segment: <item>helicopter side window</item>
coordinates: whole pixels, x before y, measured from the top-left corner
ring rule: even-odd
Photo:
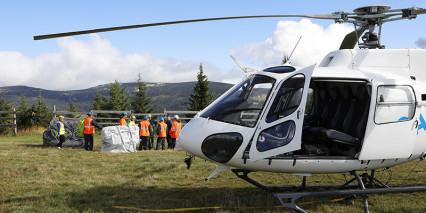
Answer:
[[[378,87],[375,117],[375,123],[380,124],[396,122],[401,122],[410,120],[414,117],[416,101],[413,89],[409,86],[380,86]]]
[[[308,115],[310,115],[312,113],[314,102],[314,90],[311,88],[309,88],[307,96],[307,101],[305,109],[305,116]]]
[[[282,83],[282,85],[277,94],[268,114],[266,118],[266,123],[270,123],[294,113],[300,104],[302,96],[305,79],[304,75],[298,74],[300,75],[296,75]]]
[[[294,121],[290,120],[274,126],[265,130],[260,133],[257,143],[257,147],[258,151],[262,152],[265,151],[284,146],[290,143],[294,137],[296,128],[296,125]]]
[[[201,115],[201,117],[209,118],[215,120],[233,124],[251,127],[254,127],[275,82],[273,78],[261,75],[252,75],[239,84],[236,88],[223,98],[216,104]]]

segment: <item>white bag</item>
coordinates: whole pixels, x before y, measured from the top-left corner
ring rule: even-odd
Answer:
[[[136,146],[139,142],[139,127],[133,124],[129,126],[114,126],[104,127],[102,130],[102,140],[101,151],[118,153],[121,152],[136,152]]]

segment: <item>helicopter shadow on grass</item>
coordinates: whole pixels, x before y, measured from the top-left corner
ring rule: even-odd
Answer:
[[[73,192],[66,195],[70,199],[66,199],[69,207],[78,211],[82,212],[90,209],[96,211],[110,212],[125,211],[160,211],[188,212],[183,208],[196,208],[191,212],[209,212],[221,210],[231,212],[258,212],[273,211],[282,212],[283,208],[277,199],[270,193],[253,187],[241,188],[209,188],[205,187],[191,188],[178,187],[170,188],[165,188],[123,185],[116,186],[101,186],[77,192]],[[316,209],[320,203],[315,202],[306,206],[309,209]]]

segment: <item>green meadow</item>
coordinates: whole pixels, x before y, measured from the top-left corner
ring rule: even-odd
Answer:
[[[12,137],[0,137],[0,212],[7,212],[288,212],[271,193],[261,190],[238,178],[231,172],[222,172],[207,182],[203,180],[216,168],[215,164],[196,157],[189,171],[183,161],[186,155],[185,151],[143,151],[135,153],[108,153],[100,152],[101,140],[99,134],[95,138],[95,150],[91,152],[78,148],[64,148],[60,150],[53,147],[43,147],[41,134]],[[369,198],[371,212],[426,212],[426,192],[420,193],[373,195]],[[336,202],[336,197],[303,198],[299,202],[301,207],[311,212],[363,212],[362,197]],[[417,160],[392,168],[392,178],[388,185],[397,186],[426,185],[426,162],[422,161],[407,178],[408,174],[418,162]],[[302,177],[284,174],[257,172],[250,175],[258,181],[270,185],[299,185]],[[315,175],[307,178],[307,184],[344,184],[345,177],[339,173],[331,175]],[[386,182],[391,174],[387,171],[376,171],[376,177]],[[346,174],[347,179],[352,178]]]

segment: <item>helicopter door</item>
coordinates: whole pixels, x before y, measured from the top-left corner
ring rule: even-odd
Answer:
[[[251,161],[255,161],[277,155],[301,149],[301,139],[304,113],[310,81],[315,65],[313,65],[292,73],[291,73],[285,78],[281,82],[274,91],[274,95],[269,102],[268,106],[261,119],[255,132],[251,146],[249,156]]]
[[[359,158],[361,160],[388,159],[407,158],[412,154],[416,139],[418,122],[415,118],[416,116],[416,99],[414,91],[412,87],[403,85],[399,86],[393,85],[379,85],[377,88],[377,93],[374,120],[375,125],[371,125],[369,129],[369,133],[364,140],[362,149]]]

